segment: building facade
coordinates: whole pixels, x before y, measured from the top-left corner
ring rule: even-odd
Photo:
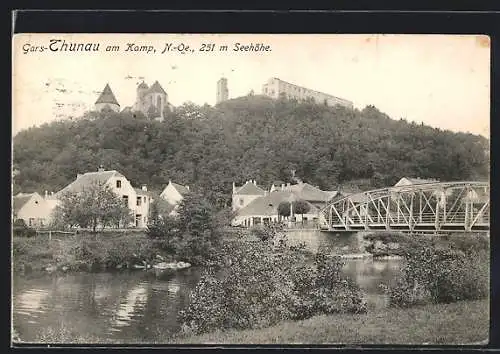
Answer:
[[[228,88],[228,82],[226,78],[222,78],[217,82],[216,101],[217,104],[224,101],[228,100],[229,93]]]
[[[144,81],[138,85],[136,92],[136,101],[133,107],[133,110],[142,112],[142,113],[150,118],[162,121],[165,117],[165,112],[166,110],[170,111],[172,107],[168,100],[168,95],[158,81],[156,81],[149,87]]]
[[[182,185],[169,181],[168,185],[165,188],[160,195],[162,199],[172,206],[172,209],[169,215],[173,216],[177,215],[177,209],[179,204],[187,193],[189,193],[189,186],[185,185]]]
[[[269,192],[257,186],[256,181],[247,181],[242,187],[236,187],[233,182],[233,212],[235,212],[235,216],[232,221],[233,226],[249,227],[262,224],[280,222],[292,222],[304,224],[314,225],[318,222],[321,208],[325,207],[329,201],[338,194],[336,191],[323,191],[318,188],[307,183],[302,182],[292,185],[290,183],[276,182],[272,183]],[[306,202],[308,209],[307,213],[301,214],[295,214],[293,211],[293,204],[298,201],[302,201]],[[290,217],[281,217],[278,212],[279,205],[285,202],[290,203]]]
[[[144,184],[140,190],[133,187],[128,179],[122,174],[115,170],[105,170],[101,167],[97,172],[89,172],[82,174],[78,174],[76,179],[71,183],[60,191],[55,194],[56,199],[66,193],[78,193],[82,191],[93,183],[107,184],[113,192],[121,198],[128,207],[133,215],[134,219],[128,226],[133,227],[144,228],[148,225],[150,206],[152,199],[147,192],[147,188]]]
[[[232,204],[232,210],[236,211],[245,207],[249,204],[254,200],[261,197],[265,196],[266,194],[265,190],[258,186],[255,180],[249,180],[241,186],[237,187],[233,181]]]
[[[277,78],[271,78],[262,86],[262,94],[272,98],[277,99],[281,96],[291,99],[303,100],[312,99],[315,103],[330,106],[334,106],[338,105],[352,109],[353,107],[353,102],[321,92],[313,90],[284,81]]]
[[[50,225],[53,208],[51,204],[47,203],[45,199],[37,193],[20,193],[14,196],[12,208],[14,221],[22,219],[27,226],[35,228],[46,227]]]

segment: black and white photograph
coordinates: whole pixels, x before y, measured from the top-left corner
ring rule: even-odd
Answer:
[[[12,125],[11,344],[74,345],[220,345],[229,344],[252,345],[488,345],[490,338],[490,37],[483,35],[397,34],[317,34],[21,33],[12,36]]]

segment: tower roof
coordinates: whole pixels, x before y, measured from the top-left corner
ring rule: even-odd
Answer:
[[[107,83],[104,89],[99,97],[95,103],[97,104],[102,103],[115,104],[119,106],[119,104],[110,87]]]
[[[143,82],[138,85],[138,89],[147,89],[149,88],[147,84],[143,81],[141,81]]]
[[[149,92],[153,93],[161,93],[166,95],[166,93],[165,91],[159,83],[158,81],[155,81],[151,87],[150,86]]]

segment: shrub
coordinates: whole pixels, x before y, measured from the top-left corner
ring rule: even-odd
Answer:
[[[405,256],[405,264],[402,269],[402,276],[395,287],[387,289],[391,304],[397,306],[406,307],[418,304],[429,303],[447,303],[462,300],[474,300],[488,297],[489,281],[489,264],[487,252],[470,250],[466,253],[451,246],[441,249],[425,245],[408,251]]]
[[[242,329],[267,327],[288,319],[304,319],[318,314],[340,312],[363,312],[365,307],[358,287],[345,279],[340,271],[342,266],[338,259],[321,258],[310,260],[303,246],[289,247],[286,242],[261,242],[228,241],[222,245],[214,267],[209,267],[202,276],[199,283],[190,295],[190,302],[186,309],[180,312],[180,319],[185,332],[201,333],[219,329]]]
[[[16,219],[13,224],[13,236],[18,237],[32,237],[36,236],[36,230],[27,226],[23,219]]]

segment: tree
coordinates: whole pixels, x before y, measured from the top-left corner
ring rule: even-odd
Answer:
[[[278,206],[278,216],[281,217],[289,217],[290,215],[290,208],[291,210],[290,203],[288,202],[281,202]]]
[[[107,184],[96,182],[91,184],[86,188],[82,189],[82,191],[74,193],[67,193],[61,196],[60,203],[56,208],[54,212],[54,219],[58,222],[71,227],[77,226],[85,228],[90,227],[94,233],[98,226],[104,227],[109,226],[125,226],[132,221],[132,215],[127,205],[125,205],[119,196],[115,194]]]
[[[310,211],[310,206],[308,202],[304,200],[299,200],[293,203],[293,210],[294,214],[301,214],[301,219],[303,224],[303,214],[305,214]]]
[[[179,236],[178,255],[183,256],[191,262],[199,264],[212,258],[216,253],[222,239],[222,227],[221,222],[224,218],[220,216],[209,202],[201,195],[193,192],[186,195],[179,204],[178,211],[178,230]]]

